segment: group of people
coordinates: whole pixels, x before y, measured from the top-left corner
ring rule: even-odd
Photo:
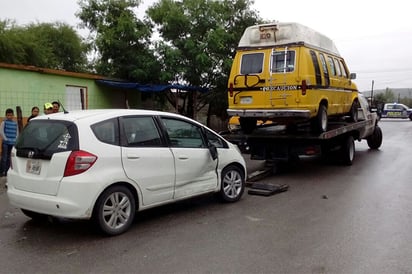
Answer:
[[[44,114],[46,115],[59,112],[60,110],[60,104],[58,101],[54,101],[51,103],[48,102],[44,104]],[[31,111],[31,115],[28,117],[27,122],[28,122],[33,118],[37,117],[39,115],[40,111],[39,107],[35,106],[34,106]]]
[[[5,113],[5,119],[1,122],[0,127],[0,135],[2,139],[2,147],[0,167],[0,177],[7,176],[7,172],[10,166],[10,161],[11,151],[16,142],[17,137],[19,134],[18,124],[14,119],[14,112],[12,108],[8,108]],[[60,104],[57,100],[53,102],[44,104],[44,114],[46,115],[59,112],[60,108]],[[27,121],[28,122],[39,115],[39,107],[35,106],[31,109],[31,114]]]

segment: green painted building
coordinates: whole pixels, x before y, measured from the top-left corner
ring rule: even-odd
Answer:
[[[82,73],[76,73],[58,70],[19,65],[0,63],[0,117],[4,115],[6,109],[11,108],[15,110],[18,106],[22,109],[23,122],[31,113],[32,106],[39,106],[41,114],[43,111],[43,107],[46,102],[60,101],[63,107],[68,110],[110,108],[137,108],[141,107],[141,93],[136,90],[120,88],[99,84],[97,80],[111,80],[106,77],[98,75]]]

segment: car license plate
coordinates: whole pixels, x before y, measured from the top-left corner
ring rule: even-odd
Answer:
[[[252,104],[253,100],[251,96],[246,96],[248,97],[244,96],[246,97],[241,97],[240,99],[240,103],[243,104]]]
[[[41,170],[41,161],[39,160],[28,159],[26,165],[26,172],[29,173],[39,175]]]

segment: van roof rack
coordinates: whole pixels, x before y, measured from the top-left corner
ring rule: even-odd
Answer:
[[[295,44],[302,44],[317,48],[334,54],[335,55],[340,56],[339,52],[331,39],[324,35],[306,26],[293,22],[272,22],[274,23],[263,24],[251,26],[246,29],[243,34],[238,45],[238,48],[263,48]]]

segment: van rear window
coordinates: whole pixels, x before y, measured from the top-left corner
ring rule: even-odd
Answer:
[[[275,73],[290,72],[294,70],[295,62],[295,51],[284,51],[274,51],[272,55],[272,72]]]
[[[255,74],[262,73],[263,62],[264,58],[264,54],[262,53],[253,53],[251,54],[244,54],[242,55],[241,66],[241,74]]]

